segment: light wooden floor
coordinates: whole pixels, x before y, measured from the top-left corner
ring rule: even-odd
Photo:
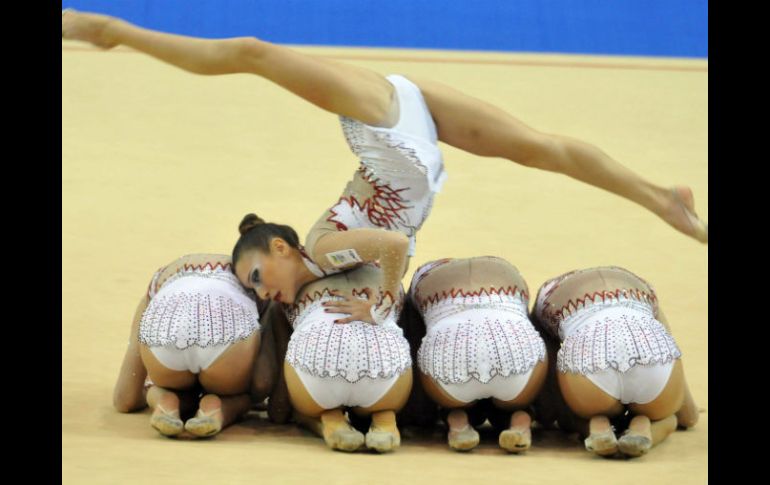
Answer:
[[[386,456],[329,452],[321,440],[297,428],[274,426],[257,417],[228,429],[212,441],[175,441],[160,437],[148,424],[148,413],[118,414],[111,406],[111,392],[127,341],[132,313],[154,270],[181,255],[198,252],[230,253],[241,216],[253,211],[267,219],[292,225],[303,236],[323,209],[333,204],[358,163],[347,147],[336,119],[255,76],[196,77],[125,49],[101,53],[76,43],[62,42],[62,470],[64,483],[331,483],[572,483],[705,483],[707,479],[708,415],[704,410],[697,428],[675,434],[644,458],[628,462],[602,460],[589,455],[579,444],[553,433],[535,434],[534,446],[525,456],[507,456],[490,440],[468,455],[448,451],[441,437],[404,440],[400,451]],[[405,283],[419,264],[435,258],[498,255],[518,266],[533,294],[547,278],[575,268],[612,264],[626,267],[653,283],[682,350],[689,383],[700,407],[708,408],[707,335],[708,248],[683,236],[635,205],[562,176],[537,171],[500,160],[479,158],[444,146],[449,179],[418,239],[418,249]],[[585,139],[658,184],[689,184],[695,192],[697,212],[708,220],[707,108],[708,64],[699,60],[518,55],[487,53],[314,48],[305,50],[337,57],[382,72],[431,77],[503,107],[536,129]]]

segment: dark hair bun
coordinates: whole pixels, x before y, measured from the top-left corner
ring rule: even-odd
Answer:
[[[265,224],[265,221],[253,213],[250,213],[245,216],[240,223],[238,229],[240,234],[243,235],[253,228],[261,224]]]

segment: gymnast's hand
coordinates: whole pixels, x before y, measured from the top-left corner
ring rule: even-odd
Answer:
[[[376,323],[372,315],[371,309],[377,304],[378,299],[374,291],[368,288],[365,288],[361,291],[354,290],[350,295],[341,295],[345,300],[329,301],[323,303],[326,312],[348,314],[350,317],[335,320],[334,323],[344,324],[356,321],[360,321],[372,324]],[[364,295],[367,298],[363,299]]]

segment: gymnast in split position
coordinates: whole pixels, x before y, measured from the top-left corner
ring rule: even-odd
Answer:
[[[301,258],[309,258],[324,275],[377,260],[384,274],[383,291],[363,303],[352,299],[344,301],[351,318],[372,322],[381,321],[398,313],[398,290],[410,255],[414,254],[417,233],[430,212],[434,197],[446,178],[438,140],[477,155],[507,159],[523,165],[561,173],[624,197],[650,210],[679,231],[706,244],[708,239],[707,225],[695,215],[692,192],[686,186],[660,187],[642,178],[591,145],[575,139],[534,130],[501,109],[433,81],[395,75],[385,76],[367,69],[313,56],[251,37],[210,40],[164,33],[141,28],[114,17],[66,10],[62,12],[62,38],[89,42],[104,49],[125,45],[189,72],[206,75],[249,73],[264,77],[310,102],[341,117],[344,135],[361,163],[340,199],[322,215],[305,240],[304,248],[296,248],[289,261],[276,261],[278,271],[288,274],[296,284],[310,282]],[[265,293],[289,303],[278,287],[269,290],[265,284]]]

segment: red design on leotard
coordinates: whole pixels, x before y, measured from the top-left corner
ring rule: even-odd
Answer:
[[[206,269],[207,267],[213,271],[218,268],[224,271],[230,269],[233,265],[230,263],[224,263],[218,262],[212,265],[210,261],[202,265],[184,264],[181,269],[177,271],[177,273],[181,271],[197,270],[201,271]]]
[[[557,317],[565,318],[580,308],[585,307],[585,303],[590,300],[592,303],[596,303],[597,298],[604,302],[608,299],[618,299],[622,296],[626,298],[634,299],[638,301],[654,303],[657,299],[655,295],[638,289],[617,289],[613,291],[606,290],[595,292],[591,294],[587,293],[581,298],[571,299],[550,317]]]
[[[401,192],[409,189],[409,187],[394,189],[386,183],[380,183],[380,178],[374,178],[362,167],[358,169],[362,177],[374,189],[374,194],[361,202],[353,195],[340,197],[337,204],[329,209],[330,215],[326,220],[335,224],[338,231],[348,231],[348,226],[338,219],[339,215],[335,210],[336,206],[344,202],[350,207],[365,214],[370,223],[375,226],[390,230],[397,230],[397,221],[406,226],[407,220],[401,215],[401,211],[412,208],[402,196]]]
[[[434,304],[442,300],[449,298],[455,298],[459,296],[464,297],[475,297],[484,295],[488,296],[495,295],[515,296],[519,292],[525,300],[528,300],[529,296],[526,290],[522,290],[516,286],[509,286],[496,288],[492,287],[488,288],[483,288],[473,291],[468,291],[461,288],[453,288],[448,291],[445,290],[424,298],[417,294],[417,298],[421,306],[425,307],[430,304]]]
[[[340,296],[338,290],[328,289],[330,288],[325,288],[322,290],[315,290],[311,292],[306,293],[303,297],[289,306],[299,307],[304,305],[308,305],[313,302],[318,300],[325,296]]]
[[[657,298],[654,293],[641,290],[635,288],[631,289],[621,289],[597,291],[592,293],[587,293],[581,298],[570,299],[567,303],[557,310],[552,310],[553,305],[548,301],[544,301],[541,307],[535,309],[536,318],[535,319],[539,324],[544,325],[548,332],[555,336],[559,335],[559,327],[562,321],[580,309],[585,308],[586,302],[590,301],[595,304],[600,301],[603,303],[609,300],[619,300],[621,296],[625,298],[649,304],[652,308],[653,314],[657,314]]]
[[[168,276],[161,282],[160,280],[160,276],[168,267],[168,265],[157,270],[148,287],[147,294],[148,298],[152,298],[168,279],[181,272],[195,270],[202,271],[208,267],[213,271],[218,268],[224,271],[232,268],[232,263],[224,263],[218,262],[212,265],[209,261],[202,265],[184,264],[172,274]]]

